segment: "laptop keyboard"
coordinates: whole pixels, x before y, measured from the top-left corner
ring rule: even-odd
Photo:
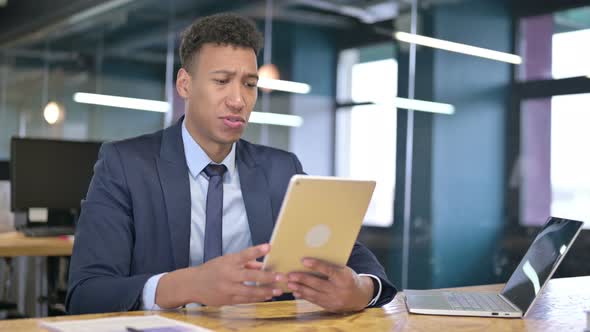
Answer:
[[[448,302],[454,310],[473,311],[493,311],[512,312],[516,310],[502,300],[499,295],[495,294],[467,293],[461,292],[462,293],[452,292],[443,292]]]

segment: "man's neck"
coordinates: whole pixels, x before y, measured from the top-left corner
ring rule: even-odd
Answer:
[[[197,131],[191,129],[188,123],[186,127],[189,134],[192,138],[201,148],[212,161],[219,164],[224,160],[231,151],[233,143],[231,144],[220,144],[215,142],[207,141],[206,139],[202,139],[197,133]]]
[[[232,144],[228,145],[210,144],[213,146],[208,147],[204,145],[201,145],[197,140],[197,142],[201,147],[203,150],[212,161],[219,164],[224,160],[231,151],[232,147]]]

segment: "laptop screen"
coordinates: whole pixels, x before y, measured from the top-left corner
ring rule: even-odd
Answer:
[[[582,222],[558,218],[550,218],[541,231],[536,237],[518,266],[506,284],[501,294],[515,305],[525,314],[532,303],[554,271],[578,234],[582,226]]]

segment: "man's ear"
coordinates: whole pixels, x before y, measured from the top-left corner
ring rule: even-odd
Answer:
[[[184,68],[180,68],[177,74],[176,87],[178,94],[184,99],[188,98],[189,97],[189,93],[191,89],[192,79],[190,75]]]

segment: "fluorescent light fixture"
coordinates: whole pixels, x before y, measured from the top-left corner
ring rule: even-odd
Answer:
[[[259,88],[263,88],[267,89],[276,90],[295,93],[306,94],[310,92],[312,88],[308,84],[289,81],[279,80],[260,77],[257,84]]]
[[[399,97],[395,97],[394,99],[390,100],[381,99],[368,102],[368,104],[363,105],[359,107],[370,106],[380,106],[390,108],[398,108],[426,112],[450,115],[454,114],[455,110],[454,106],[450,104],[434,102],[412,99],[403,98]]]
[[[393,103],[393,106],[399,108],[406,109],[443,114],[451,115],[454,114],[455,110],[454,106],[450,104],[412,99],[396,97]]]
[[[169,103],[161,101],[125,97],[97,94],[77,92],[73,97],[74,101],[81,103],[124,108],[141,110],[159,112],[167,112],[169,109]],[[298,127],[302,125],[303,121],[302,117],[293,115],[261,112],[252,112],[250,117],[249,122],[253,123],[294,127]]]
[[[75,24],[80,23],[92,17],[95,17],[99,15],[126,5],[134,1],[135,0],[112,0],[110,1],[104,1],[100,4],[87,10],[78,13],[73,15],[67,19],[67,22],[72,25]]]
[[[296,127],[300,127],[303,123],[303,118],[299,116],[284,114],[273,113],[265,112],[252,112],[249,119],[249,123],[255,123],[262,124],[283,126]]]
[[[394,38],[400,41],[449,51],[475,56],[515,64],[522,64],[522,59],[520,56],[508,53],[496,51],[488,49],[457,43],[434,38],[403,32],[394,32]]]
[[[108,95],[78,92],[73,95],[73,99],[75,102],[89,104],[105,106],[140,110],[164,113],[170,111],[170,105],[166,102],[161,101],[144,99],[124,97]]]

